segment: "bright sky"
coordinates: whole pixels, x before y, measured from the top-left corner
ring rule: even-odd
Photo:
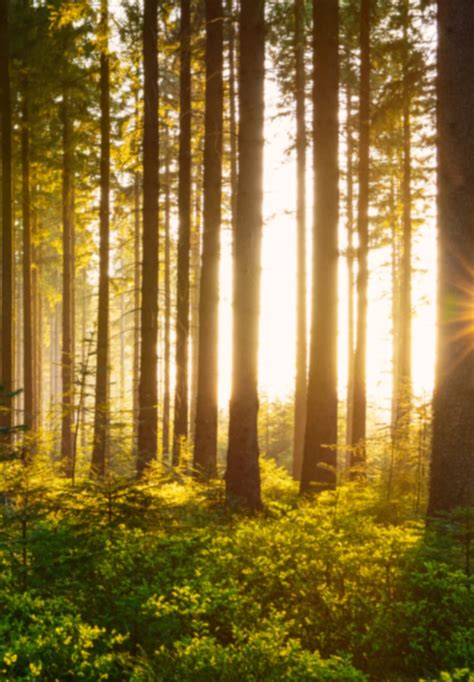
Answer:
[[[262,250],[262,284],[260,338],[260,391],[272,398],[291,398],[294,382],[295,331],[296,323],[296,234],[295,215],[296,180],[295,157],[286,153],[292,134],[293,119],[274,118],[278,94],[274,84],[267,82],[266,101],[264,204],[264,234]],[[425,223],[417,230],[413,246],[414,271],[413,282],[413,369],[414,389],[417,396],[426,400],[432,389],[434,369],[435,337],[436,238],[433,216],[428,216]],[[392,356],[391,313],[390,249],[384,248],[370,253],[368,340],[368,398],[370,404],[377,404],[376,419],[386,421],[391,397],[391,360]],[[229,400],[231,381],[231,325],[230,236],[227,231],[223,239],[220,345],[220,404],[224,407]],[[346,291],[347,273],[345,259],[340,260],[340,287],[339,351],[340,397],[345,396],[347,345],[347,302]],[[308,155],[308,236],[310,237],[312,208],[311,185],[311,151]],[[344,239],[344,227],[341,220],[341,245]],[[308,239],[308,260],[312,246]]]

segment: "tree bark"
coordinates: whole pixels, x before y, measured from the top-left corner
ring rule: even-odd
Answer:
[[[402,114],[403,136],[403,168],[401,192],[402,196],[402,250],[400,274],[400,294],[398,362],[398,373],[396,391],[395,433],[401,432],[407,434],[410,420],[412,383],[411,374],[412,300],[412,220],[411,205],[412,201],[411,184],[411,111],[409,73],[409,45],[408,41],[409,11],[408,0],[403,0],[402,4],[403,22],[403,109]]]
[[[182,445],[188,436],[188,350],[189,328],[189,288],[191,217],[191,93],[190,0],[181,0],[180,55],[180,120],[179,143],[179,175],[178,198],[179,222],[178,250],[176,340],[176,377],[174,411],[173,467],[179,464]]]
[[[473,309],[474,235],[473,223],[474,209],[474,132],[472,124],[472,113],[474,109],[474,90],[470,86],[474,81],[474,51],[472,47],[472,37],[474,33],[474,4],[467,0],[438,0],[438,34],[439,38],[437,91],[438,99],[438,208],[439,231],[438,358],[434,403],[433,440],[428,514],[435,514],[455,508],[472,506],[474,499],[474,423],[472,412],[474,402]]]
[[[143,32],[144,66],[144,128],[143,151],[143,228],[141,310],[141,328],[139,404],[137,460],[137,474],[142,475],[149,463],[157,458],[157,365],[158,273],[159,266],[158,253],[159,136],[158,127],[158,55],[157,47],[158,0],[145,0]]]
[[[100,37],[100,98],[101,120],[100,175],[100,229],[99,264],[99,282],[97,355],[95,404],[93,445],[91,467],[91,474],[100,477],[105,476],[106,466],[106,444],[109,418],[108,393],[109,371],[109,246],[110,198],[110,81],[108,47],[108,0],[101,0]]]
[[[171,341],[170,335],[171,329],[171,220],[171,185],[170,162],[170,144],[168,127],[165,127],[165,194],[164,209],[165,213],[164,220],[165,233],[164,237],[165,241],[164,248],[164,266],[165,270],[164,275],[164,383],[163,406],[162,445],[163,458],[167,460],[170,450],[170,402],[171,398],[170,379]]]
[[[0,81],[1,101],[2,145],[2,324],[1,347],[1,375],[0,382],[3,388],[1,397],[0,424],[2,431],[2,444],[8,448],[12,441],[12,437],[9,431],[13,423],[12,414],[12,401],[10,395],[13,389],[13,228],[12,205],[13,201],[12,190],[12,140],[11,105],[9,63],[9,47],[8,0],[0,0]]]
[[[22,212],[23,234],[23,383],[24,405],[24,426],[30,430],[34,428],[35,410],[34,399],[35,395],[34,378],[34,347],[33,324],[32,255],[31,213],[30,206],[30,135],[28,79],[26,74],[23,81],[23,92],[21,114],[21,154],[22,176]],[[25,74],[27,67],[25,46],[24,50]],[[28,7],[28,3],[24,2],[24,12]],[[25,44],[27,34],[25,26]]]
[[[364,475],[366,456],[366,427],[367,399],[366,390],[367,318],[369,273],[368,268],[369,244],[369,185],[370,163],[370,29],[371,13],[371,0],[361,0],[360,19],[360,61],[359,140],[359,169],[358,174],[359,186],[357,228],[359,242],[358,249],[357,306],[356,343],[354,361],[353,424],[352,429],[351,478],[359,478]]]
[[[355,335],[354,294],[354,217],[353,213],[354,191],[354,182],[353,178],[354,166],[353,162],[354,150],[352,111],[352,92],[349,82],[346,91],[347,98],[346,102],[347,114],[346,128],[347,142],[347,187],[346,191],[347,221],[346,225],[347,237],[347,310],[348,320],[347,325],[348,329],[347,346],[347,365],[348,369],[346,403],[346,443],[349,453],[346,457],[346,462],[350,467],[350,449],[352,445],[354,382],[354,340]]]
[[[307,415],[301,484],[301,492],[335,486],[337,457],[335,447],[337,440],[337,319],[338,229],[339,178],[338,161],[338,96],[339,74],[338,40],[339,10],[337,0],[315,0],[313,7],[313,38],[314,72],[313,97],[314,186],[313,249],[312,319],[307,402]]]
[[[229,129],[230,143],[229,147],[230,155],[230,180],[231,202],[231,217],[232,235],[235,231],[238,166],[237,147],[238,134],[237,130],[236,83],[236,60],[233,0],[227,0],[228,40],[228,62],[229,74],[228,78],[229,86]]]
[[[72,476],[73,458],[74,388],[73,316],[74,277],[73,252],[74,211],[73,206],[73,138],[72,121],[70,116],[69,95],[68,91],[64,88],[62,106],[63,148],[62,204],[63,216],[63,276],[62,280],[63,294],[61,367],[62,377],[62,413],[61,436],[61,455],[65,472],[68,477]]]
[[[262,235],[264,96],[265,36],[264,0],[242,0],[240,16],[240,47],[239,88],[240,122],[238,139],[239,163],[236,225],[234,239],[233,345],[232,392],[230,403],[229,438],[226,478],[226,499],[253,510],[261,506],[258,435],[257,425],[258,413],[258,363],[260,296],[261,241]]]
[[[294,418],[293,477],[297,480],[301,479],[306,413],[307,363],[306,283],[306,170],[305,69],[304,63],[305,51],[305,5],[304,0],[295,0],[294,8],[295,18],[295,42],[294,46],[296,67],[295,82],[296,110],[296,145],[297,167],[297,201],[296,212],[297,234],[297,285],[296,308],[297,319],[296,344],[296,372]]]
[[[223,8],[221,0],[206,0],[206,87],[203,212],[203,240],[199,306],[198,379],[194,460],[194,468],[199,476],[207,479],[217,474],[218,377],[218,329],[219,295],[220,232],[221,224],[223,103]]]
[[[190,387],[190,417],[191,439],[194,443],[196,416],[198,384],[199,333],[199,312],[200,290],[201,268],[201,240],[202,242],[201,227],[202,210],[201,201],[201,190],[202,180],[201,175],[199,172],[195,182],[194,205],[194,217],[192,234],[191,239],[191,292],[190,297],[191,319],[190,323],[191,327],[191,366],[192,364]]]

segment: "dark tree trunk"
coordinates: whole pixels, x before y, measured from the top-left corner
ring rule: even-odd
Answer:
[[[190,388],[190,417],[191,439],[194,443],[197,402],[198,380],[199,344],[199,313],[200,291],[201,265],[201,244],[202,238],[201,231],[201,219],[202,215],[201,198],[201,191],[202,181],[201,174],[198,172],[195,182],[194,207],[194,217],[191,241],[191,296],[190,300],[191,314],[191,362],[192,366]]]
[[[335,486],[337,456],[335,448],[330,449],[325,446],[335,446],[337,442],[337,323],[338,225],[339,181],[338,158],[338,96],[339,74],[338,40],[339,10],[337,0],[316,0],[314,4],[313,23],[314,77],[313,95],[314,117],[314,193],[316,198],[314,211],[313,238],[312,322],[307,401],[307,415],[301,484],[301,492]]]
[[[363,474],[366,458],[366,408],[367,404],[366,387],[367,319],[368,289],[369,272],[368,267],[369,243],[369,183],[370,161],[370,34],[371,0],[361,0],[360,17],[360,65],[359,126],[359,165],[358,176],[359,184],[357,229],[359,242],[358,251],[357,300],[357,314],[356,343],[354,361],[353,421],[352,432],[351,470],[351,477],[359,477]]]
[[[238,131],[237,133],[236,79],[235,75],[236,69],[236,60],[233,0],[227,0],[228,40],[228,62],[229,74],[228,78],[229,88],[229,107],[230,163],[230,180],[231,202],[231,218],[232,234],[235,230],[236,214],[237,180],[238,168],[237,149]]]
[[[296,110],[296,144],[297,166],[297,202],[296,211],[297,233],[297,290],[296,305],[297,319],[296,342],[296,367],[294,427],[293,477],[297,480],[301,479],[306,417],[307,359],[306,285],[306,152],[305,93],[305,68],[304,64],[305,48],[305,13],[304,0],[295,0],[294,10],[295,14],[295,29],[294,44],[296,68],[295,80]]]
[[[23,384],[24,406],[24,426],[28,429],[34,428],[35,411],[34,399],[35,395],[34,378],[34,356],[33,315],[32,266],[31,212],[30,207],[30,136],[28,80],[26,75],[23,82],[21,141],[22,189],[23,254]],[[24,2],[24,11],[28,5]]]
[[[12,146],[11,101],[10,90],[9,55],[8,0],[0,0],[0,80],[1,102],[2,143],[2,324],[1,347],[1,372],[0,383],[4,389],[1,398],[3,408],[0,412],[0,428],[8,430],[12,425],[12,402],[9,395],[13,388],[13,230],[12,207]],[[11,435],[7,432],[2,434],[2,442],[7,448],[11,441]]]
[[[403,211],[402,216],[402,249],[400,275],[400,306],[399,311],[398,370],[396,392],[395,435],[407,434],[410,420],[411,404],[411,382],[412,294],[412,228],[411,205],[412,201],[411,190],[411,123],[409,79],[409,46],[408,39],[409,11],[408,0],[403,0],[402,8],[403,16],[403,110],[402,114],[403,134],[403,165],[402,186],[401,190]]]
[[[133,196],[134,198],[134,222],[133,229],[134,251],[134,289],[133,302],[134,306],[133,319],[133,366],[132,370],[133,374],[132,382],[133,420],[132,449],[135,455],[137,451],[139,406],[139,388],[140,366],[140,268],[141,264],[140,257],[140,179],[138,171],[135,171],[134,176]]]
[[[65,90],[63,94],[62,111],[63,141],[63,168],[62,191],[63,227],[63,282],[62,342],[61,359],[62,381],[62,416],[61,439],[61,455],[65,472],[68,477],[73,476],[73,444],[74,404],[74,362],[73,339],[73,311],[74,281],[73,248],[74,217],[73,196],[73,156],[72,123],[69,105],[69,93]]]
[[[346,403],[346,443],[349,453],[352,445],[354,374],[354,327],[355,323],[354,306],[354,217],[353,213],[354,191],[354,182],[353,178],[354,166],[353,162],[354,148],[352,111],[352,94],[351,87],[348,83],[347,90],[347,99],[346,103],[347,113],[346,131],[347,139],[347,186],[346,190],[347,220],[346,228],[347,232],[347,314],[348,318],[347,325],[348,329],[347,344],[347,365],[348,369]],[[350,456],[345,459],[350,464]]]
[[[100,225],[99,282],[97,354],[94,429],[91,469],[92,474],[103,478],[106,467],[106,444],[109,418],[108,395],[109,369],[109,236],[110,170],[110,81],[108,47],[108,0],[101,0],[100,38],[101,42],[100,67],[101,146],[100,151]]]
[[[179,463],[182,444],[188,438],[188,350],[189,328],[189,284],[191,220],[191,77],[190,18],[190,0],[181,0],[180,55],[180,121],[179,144],[179,176],[178,199],[179,220],[177,290],[176,345],[176,376],[174,414],[173,463],[174,467]]]
[[[144,66],[144,128],[143,151],[143,228],[141,308],[141,331],[138,436],[137,457],[137,472],[140,476],[151,461],[157,458],[157,374],[158,290],[158,205],[159,181],[158,85],[158,52],[157,48],[158,0],[145,0],[143,32]]]
[[[164,248],[164,288],[164,383],[163,406],[162,445],[163,458],[167,460],[170,450],[170,372],[171,350],[171,340],[170,336],[171,328],[171,237],[170,233],[171,227],[171,185],[170,162],[170,144],[168,128],[165,128],[165,196],[164,209],[165,213],[164,220],[165,233],[164,237],[165,241]]]
[[[257,426],[258,414],[258,366],[261,239],[262,234],[264,95],[265,37],[264,0],[242,0],[240,16],[240,43],[239,96],[240,122],[238,139],[239,159],[236,226],[234,236],[233,346],[232,389],[230,404],[229,439],[226,478],[226,498],[250,509],[258,509],[261,505],[258,436]]]
[[[474,132],[471,115],[474,110],[474,53],[472,42],[474,31],[474,4],[468,0],[438,0],[438,30],[439,40],[437,93],[438,97],[438,188],[439,244],[440,249],[438,306],[438,360],[434,404],[433,439],[429,501],[429,515],[456,508],[473,506],[474,501],[474,427],[473,410],[474,400],[473,313],[474,231],[473,227],[474,205]]]
[[[194,459],[194,467],[198,475],[206,479],[215,476],[217,471],[218,368],[218,336],[219,280],[222,174],[223,98],[223,9],[221,0],[206,0],[206,95],[205,126],[203,216],[203,239],[199,310],[198,377]]]

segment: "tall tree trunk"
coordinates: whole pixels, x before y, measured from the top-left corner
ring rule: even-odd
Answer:
[[[202,181],[200,173],[195,182],[195,203],[193,227],[191,241],[191,294],[190,298],[191,316],[191,362],[192,368],[191,372],[190,401],[190,416],[189,420],[191,432],[191,438],[194,442],[197,403],[198,379],[199,337],[199,312],[200,290],[201,266],[201,217],[202,213],[201,200],[201,185]]]
[[[409,69],[409,46],[408,39],[409,13],[408,0],[402,0],[403,24],[403,110],[402,114],[403,134],[403,164],[402,187],[402,228],[403,232],[400,287],[400,323],[398,377],[396,400],[396,432],[401,431],[406,434],[409,426],[411,406],[411,357],[412,317],[412,228],[411,205],[412,201],[411,190],[411,127]]]
[[[352,444],[354,373],[354,343],[355,339],[354,328],[355,323],[354,296],[354,217],[353,213],[354,191],[354,183],[353,178],[354,166],[353,162],[354,150],[352,111],[352,92],[349,82],[346,91],[347,99],[346,103],[347,115],[346,127],[347,143],[347,186],[346,190],[347,220],[346,228],[347,232],[347,314],[348,318],[347,325],[348,330],[347,343],[347,383],[346,406],[346,444],[349,454]],[[350,464],[350,454],[345,460]]]
[[[227,0],[228,38],[228,63],[229,73],[228,77],[229,89],[229,115],[230,119],[229,124],[230,146],[230,180],[231,202],[231,218],[232,234],[235,230],[236,216],[237,181],[238,169],[237,144],[238,134],[237,129],[236,84],[236,60],[233,0]]]
[[[24,424],[27,429],[34,428],[35,409],[34,400],[34,371],[33,320],[32,261],[31,217],[30,204],[30,136],[28,82],[26,74],[23,84],[21,139],[22,187],[23,256],[23,384],[24,406]],[[28,3],[24,1],[24,11],[28,8]]]
[[[180,120],[179,143],[179,176],[178,199],[179,220],[177,290],[176,345],[176,373],[174,413],[173,463],[174,467],[179,463],[181,446],[188,436],[188,348],[189,326],[189,278],[191,222],[191,89],[190,0],[181,0],[180,55]]]
[[[228,501],[237,503],[250,509],[258,509],[261,505],[258,435],[258,364],[261,254],[263,182],[265,32],[265,0],[242,0],[239,31],[240,35],[239,95],[240,121],[238,140],[239,162],[236,226],[234,236],[233,345],[232,390],[230,405],[229,438],[226,479],[226,492]]]
[[[338,158],[338,96],[339,74],[338,40],[339,10],[337,0],[317,0],[313,6],[313,44],[314,66],[313,102],[314,110],[314,194],[316,198],[314,209],[313,238],[312,322],[307,400],[307,415],[301,484],[301,492],[335,485],[337,457],[336,450],[325,447],[337,444],[337,323],[338,225],[339,181]]]
[[[215,476],[217,472],[218,379],[218,334],[219,288],[220,237],[221,217],[223,113],[223,8],[221,0],[206,0],[206,91],[204,169],[204,214],[202,260],[199,307],[198,382],[194,459],[194,467],[198,475],[206,479]]]
[[[12,136],[9,58],[8,0],[0,0],[0,81],[1,101],[2,145],[2,312],[1,361],[1,373],[0,382],[4,393],[0,396],[3,408],[0,412],[0,428],[6,431],[2,435],[2,442],[7,448],[11,442],[11,435],[8,431],[12,425],[12,401],[10,395],[13,388],[13,253],[12,184]]]
[[[100,97],[101,119],[100,176],[100,233],[98,321],[96,380],[94,430],[91,469],[92,474],[100,477],[104,477],[106,466],[106,451],[107,429],[109,418],[108,393],[109,371],[108,365],[109,359],[109,246],[110,180],[110,81],[108,47],[108,0],[101,0],[100,37]]]
[[[368,266],[369,244],[369,183],[370,161],[370,27],[371,15],[371,0],[361,0],[360,17],[360,68],[359,133],[359,186],[357,228],[359,241],[358,250],[357,307],[356,343],[354,361],[354,388],[351,462],[351,478],[363,476],[366,458],[366,416],[367,408],[366,381],[367,325],[368,284],[369,276]]]
[[[171,185],[170,162],[170,144],[168,127],[165,127],[165,196],[164,209],[165,213],[164,220],[165,233],[164,237],[165,241],[164,248],[164,318],[164,381],[163,404],[162,449],[164,459],[167,460],[170,450],[170,376],[171,342],[170,336],[171,328],[171,237],[170,233],[171,229]]]
[[[297,480],[301,479],[306,413],[307,358],[306,287],[306,153],[305,90],[305,68],[304,64],[305,50],[305,13],[304,0],[295,0],[294,8],[295,16],[295,50],[296,72],[295,78],[296,114],[297,192],[296,220],[297,224],[297,287],[296,308],[297,314],[296,347],[296,372],[295,395],[293,465],[293,477]]]
[[[74,365],[73,336],[73,282],[74,278],[73,265],[73,235],[74,227],[73,204],[73,158],[72,121],[70,117],[69,100],[69,94],[65,88],[63,93],[62,110],[63,142],[63,162],[62,195],[63,225],[63,298],[61,366],[62,380],[61,455],[66,476],[72,476],[73,458]]]
[[[141,308],[140,379],[139,388],[139,413],[137,459],[137,472],[140,476],[151,461],[157,458],[157,367],[158,271],[159,267],[158,247],[159,143],[158,120],[158,52],[157,48],[158,0],[145,0],[143,31],[144,69],[144,129],[143,152],[143,228]]]
[[[133,230],[134,252],[134,290],[133,301],[134,305],[133,320],[133,365],[132,372],[133,376],[132,381],[133,422],[132,449],[135,454],[137,450],[138,426],[139,402],[139,383],[140,361],[140,268],[141,264],[140,257],[140,180],[138,171],[135,171],[134,176],[133,196],[134,198],[134,221]]]
[[[474,401],[473,312],[474,232],[473,226],[474,206],[474,132],[472,124],[472,113],[474,109],[474,89],[470,86],[474,81],[474,51],[472,47],[472,37],[474,33],[474,4],[466,0],[438,0],[438,34],[439,38],[437,90],[438,100],[438,188],[439,244],[440,248],[438,306],[438,360],[434,404],[433,438],[429,503],[429,513],[434,514],[455,508],[472,506],[474,499],[474,421],[471,414]]]

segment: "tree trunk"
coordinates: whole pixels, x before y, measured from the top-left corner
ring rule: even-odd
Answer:
[[[350,85],[347,84],[347,100],[346,104],[347,110],[346,132],[347,138],[347,187],[346,191],[347,217],[346,227],[347,231],[347,312],[348,318],[347,325],[348,329],[347,346],[347,365],[348,369],[347,378],[346,411],[346,440],[349,456],[346,455],[346,462],[350,467],[350,450],[352,443],[354,376],[354,327],[355,323],[354,306],[354,218],[353,214],[354,188],[353,174],[354,170],[353,160],[354,150],[354,141],[352,127],[352,94]]]
[[[73,157],[72,124],[69,107],[69,93],[64,89],[62,106],[63,147],[62,209],[63,213],[63,282],[62,344],[61,355],[62,390],[61,455],[66,476],[72,476],[73,458],[74,363],[73,344],[73,235],[74,227],[73,204]]]
[[[305,68],[304,64],[305,50],[305,13],[304,0],[295,0],[295,29],[294,44],[296,67],[295,84],[296,106],[296,144],[297,166],[297,202],[296,211],[297,233],[297,285],[296,308],[297,314],[296,347],[296,372],[294,418],[293,476],[297,481],[301,479],[306,417],[307,357],[306,289],[306,152],[305,93]]]
[[[218,377],[218,332],[220,239],[221,217],[223,109],[223,9],[221,0],[206,0],[206,102],[205,117],[203,242],[199,308],[198,381],[194,459],[194,467],[199,476],[207,479],[217,474]]]
[[[474,132],[472,124],[472,113],[474,109],[474,90],[470,86],[474,81],[474,52],[471,39],[474,34],[474,4],[467,0],[438,0],[438,32],[439,38],[437,91],[438,97],[438,188],[439,244],[440,248],[438,306],[438,361],[434,402],[433,441],[429,503],[429,515],[456,508],[472,506],[474,499],[474,425],[472,410],[474,402],[473,311],[474,233],[473,225],[474,207]]]
[[[164,381],[163,408],[162,449],[164,459],[166,462],[170,451],[170,378],[171,343],[170,335],[171,329],[171,237],[170,233],[171,227],[171,185],[170,162],[170,144],[168,128],[166,126],[165,131],[165,197],[164,208],[165,212],[164,221],[165,231],[164,258],[165,262],[164,283]]]
[[[403,134],[403,163],[402,188],[402,255],[400,273],[400,316],[398,374],[396,393],[395,434],[401,432],[407,434],[410,420],[411,404],[411,357],[412,317],[412,228],[411,205],[412,200],[411,191],[411,124],[409,80],[409,50],[408,37],[409,15],[408,0],[403,0],[402,10],[403,14],[403,110],[402,114]]]
[[[191,69],[190,26],[190,0],[181,0],[180,55],[180,120],[179,143],[179,176],[178,199],[179,220],[177,290],[176,345],[176,375],[174,415],[173,466],[179,463],[182,444],[188,438],[188,348],[189,326],[189,277],[191,221]]]
[[[2,444],[8,448],[12,440],[11,434],[7,432],[12,427],[12,401],[10,395],[13,388],[13,232],[12,205],[13,200],[12,191],[12,140],[11,107],[9,61],[8,0],[0,0],[0,85],[1,97],[2,149],[2,325],[1,348],[1,374],[0,383],[3,388],[1,397],[2,407],[0,414],[0,428],[6,430],[2,435]]]
[[[33,304],[32,279],[32,250],[31,227],[30,194],[30,136],[28,86],[26,75],[23,84],[21,140],[22,188],[23,255],[23,384],[24,406],[24,426],[28,429],[33,429],[35,416],[34,395],[34,369]]]
[[[236,66],[235,34],[234,23],[234,13],[233,0],[227,0],[227,18],[229,23],[228,30],[228,62],[229,74],[228,78],[229,86],[229,115],[230,119],[229,124],[230,146],[230,180],[231,202],[231,220],[232,232],[234,235],[236,218],[237,177],[238,172],[237,147],[238,134],[237,129],[236,92],[236,80],[235,76]]]
[[[191,296],[190,300],[191,314],[191,361],[192,369],[191,373],[190,398],[190,416],[189,420],[191,431],[191,439],[194,443],[197,402],[198,379],[199,337],[199,312],[200,290],[201,266],[201,218],[202,214],[201,199],[201,188],[202,180],[199,172],[195,182],[195,203],[193,227],[191,241]]]
[[[314,122],[314,193],[315,197],[313,231],[313,265],[312,322],[307,400],[307,415],[301,484],[301,492],[335,486],[337,457],[336,450],[327,448],[328,445],[335,446],[337,442],[337,326],[338,226],[339,179],[338,162],[338,96],[339,74],[338,39],[339,11],[338,2],[334,0],[318,0],[314,2],[313,23],[314,79],[313,90]]]
[[[265,31],[265,0],[242,0],[239,31],[240,35],[239,96],[240,122],[238,139],[239,159],[236,226],[234,238],[233,346],[232,391],[230,403],[229,438],[226,479],[226,495],[229,502],[235,501],[242,506],[257,510],[261,505],[258,435],[257,425],[258,415],[258,364],[261,254],[263,182]]]
[[[357,228],[359,241],[358,250],[357,307],[356,343],[354,361],[353,423],[352,427],[351,478],[363,477],[366,459],[366,414],[367,410],[366,381],[367,326],[368,283],[369,277],[368,265],[369,245],[369,183],[370,161],[370,27],[371,13],[371,0],[361,0],[360,19],[360,69],[359,134],[359,186]]]
[[[95,406],[93,446],[91,466],[91,474],[101,477],[105,476],[106,462],[106,444],[109,418],[108,393],[109,369],[109,249],[110,177],[110,81],[108,47],[108,0],[101,0],[100,37],[100,97],[101,119],[100,176],[100,223],[99,282],[97,356]]]
[[[141,311],[141,331],[138,436],[137,459],[137,474],[141,475],[151,461],[157,458],[157,351],[158,283],[158,215],[159,169],[158,94],[158,69],[157,28],[158,0],[145,0],[143,31],[144,71],[144,129],[143,152],[143,227]]]

